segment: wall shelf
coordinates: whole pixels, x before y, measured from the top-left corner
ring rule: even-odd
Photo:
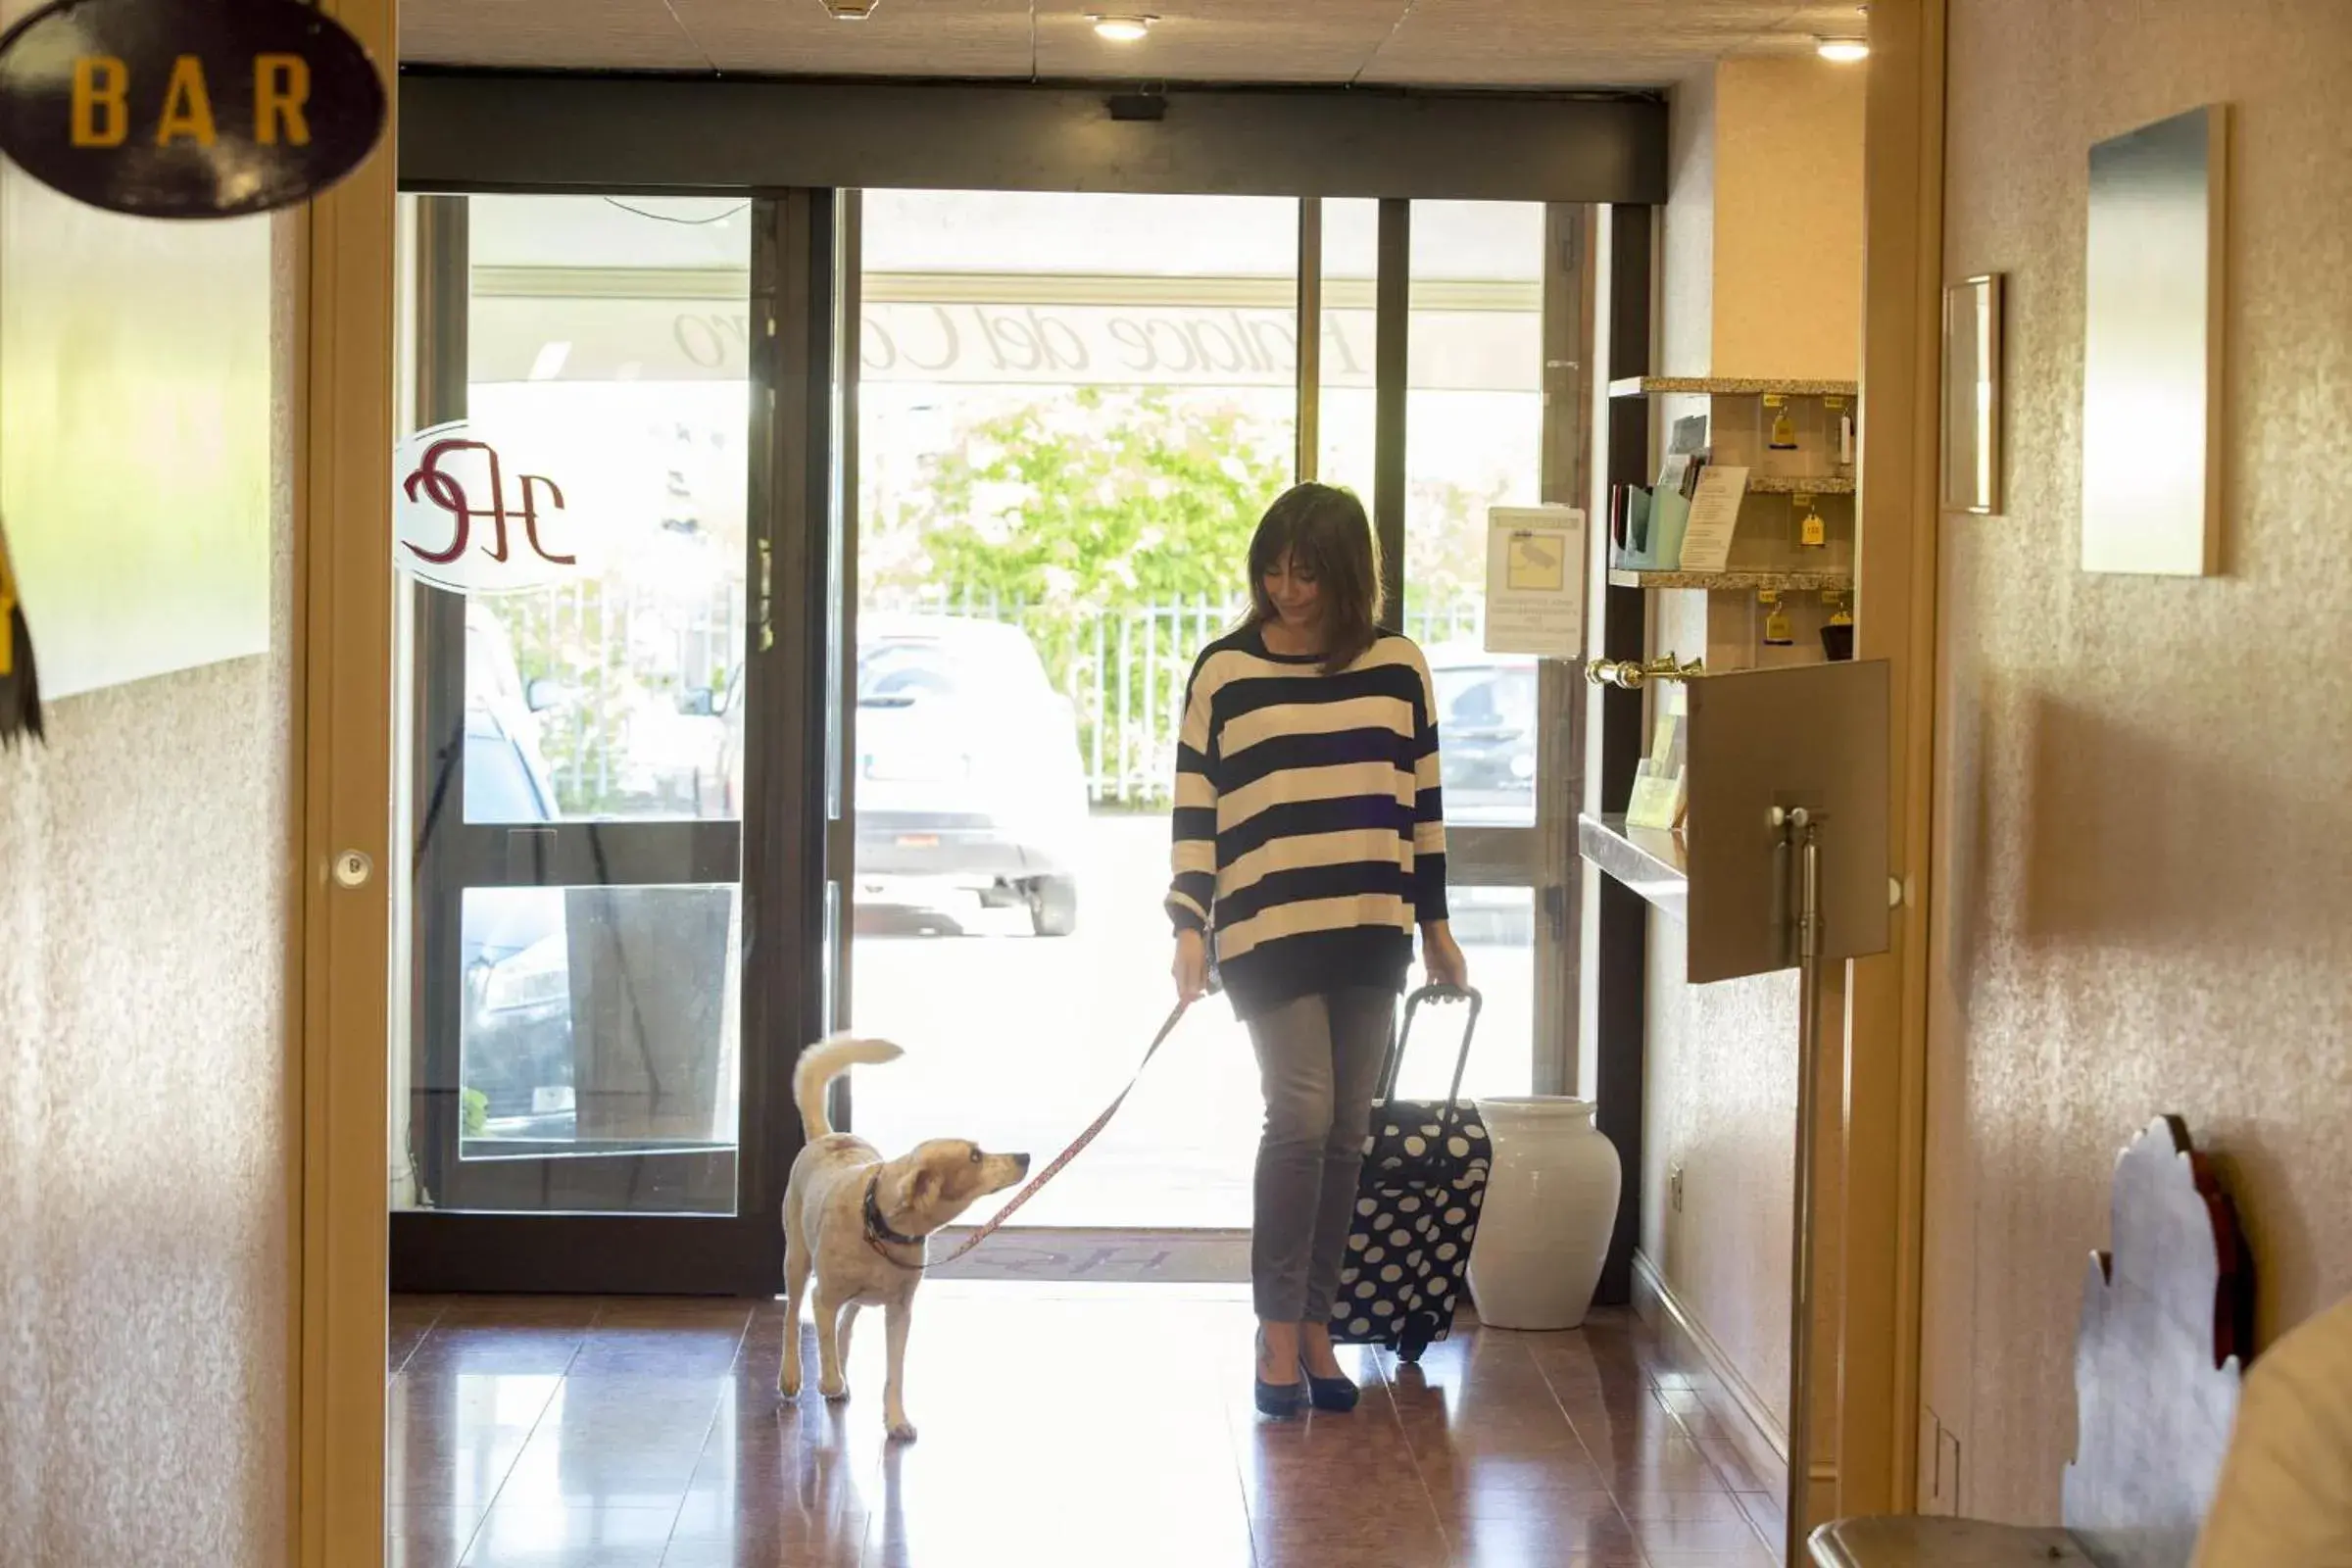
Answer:
[[[1797,593],[1832,591],[1850,592],[1854,581],[1849,571],[1746,570],[1737,569],[1715,572],[1610,569],[1607,579],[1612,586],[1666,590],[1763,591]]]
[[[1850,476],[1788,477],[1751,473],[1745,486],[1748,494],[1853,495],[1856,491],[1856,480]]]
[[[1672,377],[1641,376],[1611,381],[1608,394],[1614,399],[1672,394],[1722,396],[1756,396],[1768,394],[1806,397],[1843,396],[1859,397],[1858,383],[1849,381],[1726,377]]]
[[[1682,837],[1672,832],[1628,827],[1624,816],[1580,814],[1578,823],[1580,856],[1677,921],[1684,920],[1688,899],[1687,855]]]

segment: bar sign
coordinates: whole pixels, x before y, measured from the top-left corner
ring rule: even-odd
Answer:
[[[388,108],[381,74],[362,44],[336,22],[299,0],[57,0],[0,35],[0,149],[29,174],[71,198],[113,212],[161,219],[229,218],[270,211],[310,199],[355,171],[380,141]]]

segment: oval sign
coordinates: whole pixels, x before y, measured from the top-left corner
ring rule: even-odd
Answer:
[[[298,0],[58,0],[0,35],[0,149],[36,178],[74,199],[113,212],[159,219],[227,218],[267,212],[310,199],[351,173],[372,152],[385,126],[386,95],[381,76],[363,45],[336,22]]]
[[[584,464],[568,446],[511,428],[490,431],[459,420],[416,431],[396,445],[393,509],[396,566],[426,582],[462,594],[493,594],[537,589],[600,571],[611,478],[599,466]]]

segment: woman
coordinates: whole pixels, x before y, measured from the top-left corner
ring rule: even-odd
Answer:
[[[1207,989],[1212,931],[1219,979],[1250,1033],[1260,1067],[1266,1118],[1255,1169],[1251,1266],[1258,1336],[1255,1402],[1268,1415],[1353,1408],[1358,1391],[1340,1366],[1329,1334],[1369,1116],[1417,923],[1431,981],[1465,985],[1466,963],[1448,929],[1434,686],[1414,643],[1378,627],[1382,594],[1372,533],[1360,503],[1348,491],[1311,483],[1289,490],[1264,514],[1248,553],[1252,606],[1239,627],[1201,652],[1191,676],[1178,754],[1169,913],[1176,929],[1175,987],[1188,1004]]]

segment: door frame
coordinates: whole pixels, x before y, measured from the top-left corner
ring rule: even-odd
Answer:
[[[298,923],[288,934],[296,1011],[289,1019],[288,1093],[300,1115],[289,1161],[289,1559],[307,1568],[363,1568],[382,1561],[389,910],[381,876],[353,890],[334,883],[332,857],[353,848],[384,866],[390,836],[391,526],[395,169],[382,155],[302,214],[280,221],[293,266],[291,366],[298,698],[288,725],[299,802],[288,826]],[[1933,780],[1935,640],[1934,327],[1940,268],[1944,0],[1889,0],[1874,9],[1870,95],[1864,372],[1881,432],[1862,501],[1876,546],[1861,560],[1860,652],[1895,660],[1896,863],[1907,883],[1897,953],[1857,966],[1848,996],[1846,1142],[1841,1354],[1839,1511],[1911,1508],[1916,1500],[1926,992],[1924,932]],[[381,62],[397,59],[394,0],[319,0]]]
[[[401,1291],[526,1290],[574,1294],[773,1294],[783,1277],[782,1186],[804,1138],[788,1086],[801,1045],[823,1034],[827,975],[822,948],[824,829],[823,748],[809,744],[828,698],[825,598],[831,514],[837,192],[797,189],[752,191],[749,316],[760,328],[750,334],[746,505],[745,804],[740,823],[613,824],[622,833],[659,835],[683,847],[735,839],[742,913],[739,1098],[733,1211],[724,1213],[404,1209],[390,1215],[390,1277]],[[457,900],[444,854],[427,859],[416,893],[419,921],[452,917]],[[411,1027],[425,1030],[456,1000],[445,984],[423,988],[428,1009]],[[415,1118],[423,1137],[452,1133],[446,1106]],[[625,1156],[691,1167],[702,1154]],[[600,825],[566,824],[556,832],[595,840]],[[497,830],[458,823],[438,831],[477,837]],[[413,959],[421,969],[435,958],[419,940]],[[560,865],[534,874],[540,882],[564,882]]]
[[[294,498],[295,699],[288,720],[295,801],[288,825],[291,893],[288,1094],[299,1114],[290,1147],[289,1545],[283,1557],[306,1568],[364,1568],[383,1560],[387,1300],[388,1051],[391,828],[392,546],[390,504],[394,432],[395,122],[372,158],[334,190],[277,222],[291,252],[288,471]],[[396,59],[396,0],[321,0],[321,8],[353,32],[384,70]],[[350,852],[366,858],[335,876],[336,861]]]
[[[1866,397],[1856,600],[1857,657],[1890,662],[1888,866],[1903,890],[1888,954],[1848,964],[1843,1098],[1817,1095],[1816,1138],[1843,1138],[1839,1276],[1826,1284],[1840,1312],[1834,1349],[1840,1372],[1835,1411],[1812,1430],[1838,1433],[1837,1513],[1910,1512],[1920,1504],[1921,1366],[1925,1208],[1929,931],[1936,758],[1938,566],[1937,562],[1946,0],[1889,0],[1873,7],[1866,113],[1863,383]]]

